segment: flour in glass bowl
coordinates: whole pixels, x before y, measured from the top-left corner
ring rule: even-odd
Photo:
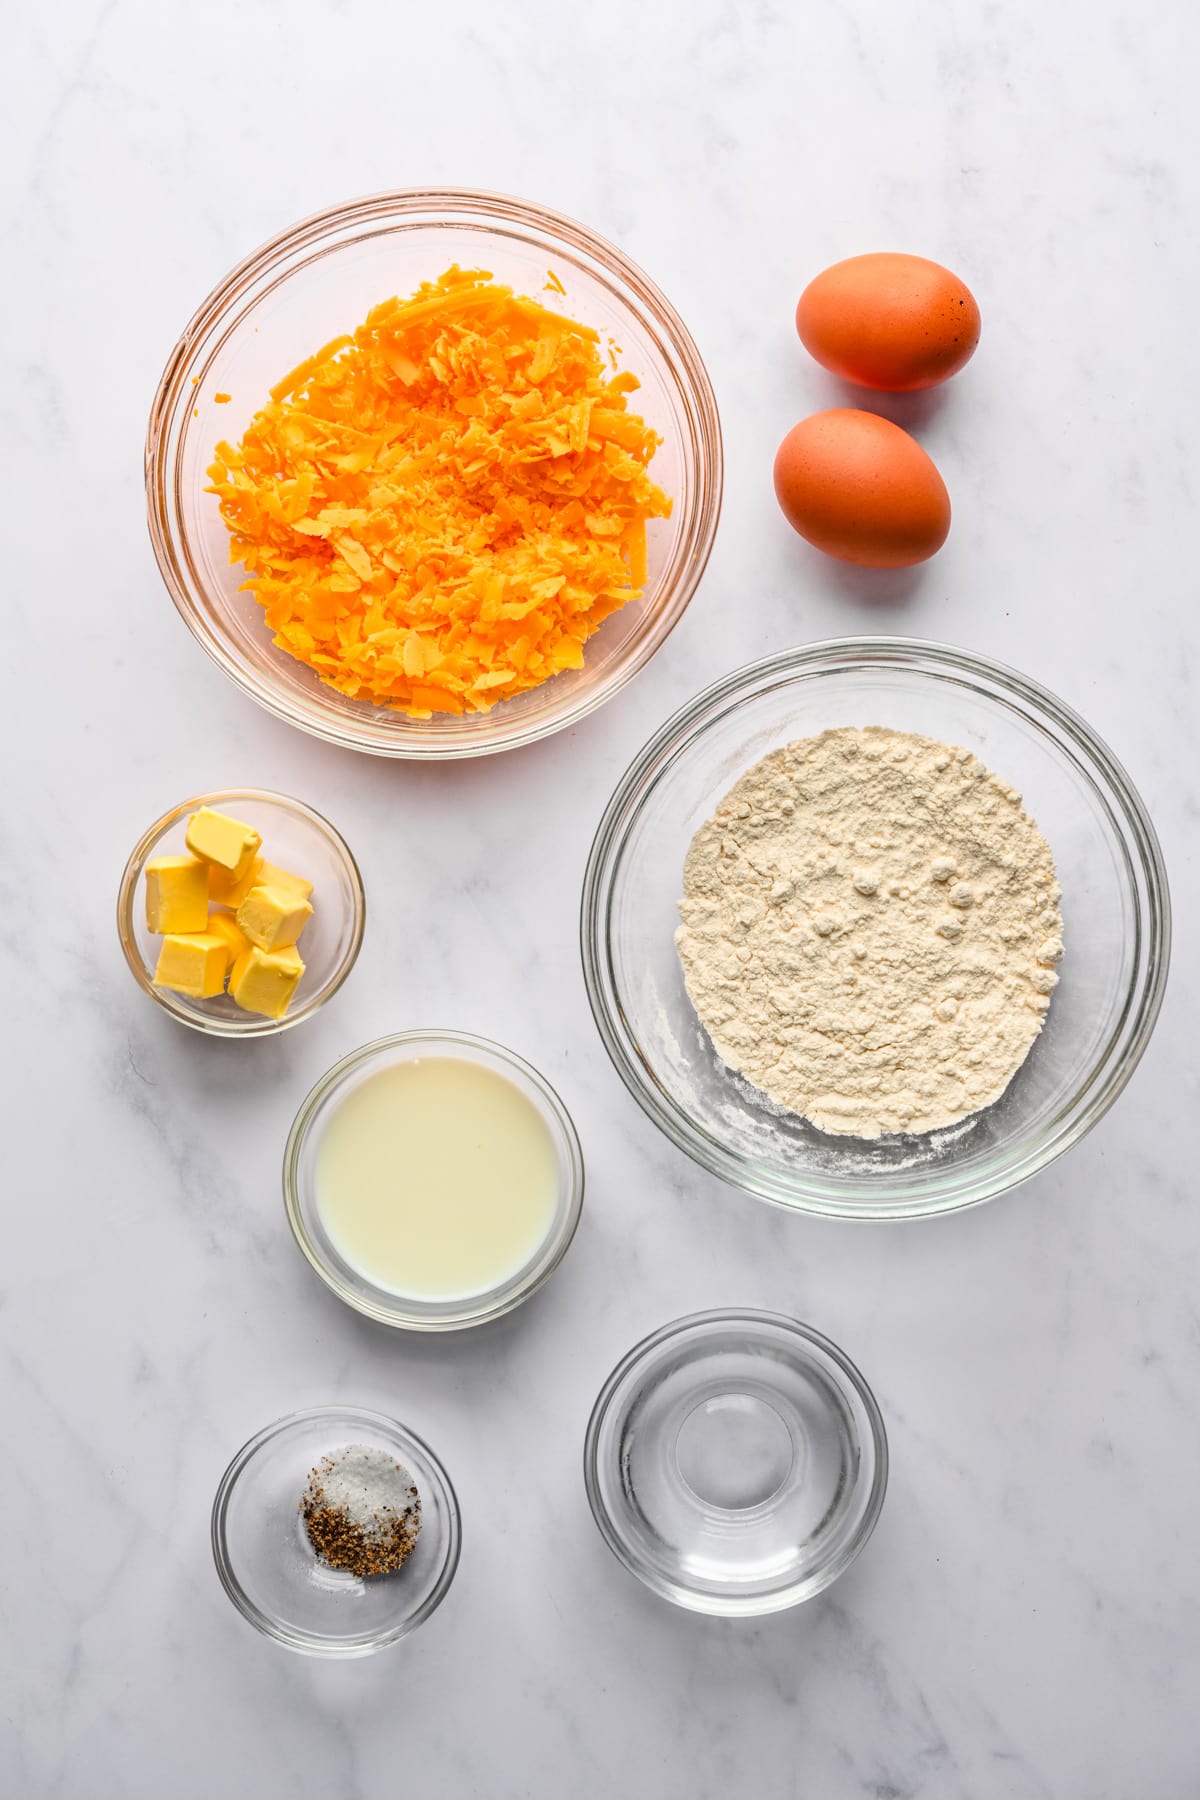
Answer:
[[[690,999],[722,1060],[783,1109],[829,1133],[863,1138],[931,1132],[955,1125],[1000,1098],[1041,1030],[1063,951],[1060,893],[1050,849],[1014,790],[965,749],[879,727],[833,729],[775,750],[744,773],[693,839],[685,863],[677,946]]]

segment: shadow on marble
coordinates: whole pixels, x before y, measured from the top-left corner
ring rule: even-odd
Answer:
[[[862,1565],[851,1566],[834,1585],[807,1602],[777,1612],[743,1619],[715,1616],[679,1607],[650,1591],[614,1560],[597,1534],[593,1549],[583,1553],[585,1567],[579,1570],[581,1586],[594,1607],[596,1590],[602,1587],[611,1610],[606,1622],[609,1633],[634,1644],[645,1667],[660,1661],[666,1669],[685,1664],[694,1671],[720,1676],[734,1668],[774,1681],[782,1656],[786,1667],[792,1667],[791,1658],[813,1650],[821,1641],[861,1635],[857,1599],[869,1595],[872,1579],[868,1550]]]
[[[878,414],[919,438],[923,429],[938,420],[948,405],[953,405],[955,385],[952,379],[934,387],[912,392],[896,393],[862,387],[821,371],[820,379],[823,392],[816,410],[831,408],[851,408]]]
[[[437,1374],[439,1390],[455,1392],[460,1381],[493,1380],[497,1369],[515,1366],[512,1360],[528,1350],[528,1340],[548,1328],[544,1316],[556,1284],[561,1287],[567,1279],[563,1269],[556,1270],[547,1281],[513,1311],[491,1322],[459,1330],[428,1332],[399,1329],[370,1318],[341,1301],[306,1265],[298,1274],[308,1278],[302,1300],[313,1332],[337,1345],[338,1394],[352,1403],[379,1407],[404,1418],[403,1390],[414,1370]],[[348,1378],[344,1371],[360,1368],[365,1398],[346,1390]],[[387,1382],[393,1368],[400,1383],[395,1401],[379,1397],[381,1385]],[[315,1404],[324,1398],[319,1395],[308,1403]]]

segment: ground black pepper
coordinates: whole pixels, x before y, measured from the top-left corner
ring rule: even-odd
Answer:
[[[311,1471],[300,1508],[313,1550],[328,1565],[360,1577],[389,1574],[402,1566],[414,1549],[420,1529],[420,1501],[418,1491],[406,1469],[385,1452],[359,1445],[347,1447],[328,1455]]]

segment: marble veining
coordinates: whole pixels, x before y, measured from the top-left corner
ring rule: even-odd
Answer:
[[[1194,1187],[1197,866],[1193,394],[1199,378],[1197,16],[1192,8],[844,0],[816,6],[618,0],[587,12],[541,0],[452,8],[218,0],[199,11],[138,0],[72,0],[7,17],[3,243],[7,361],[0,406],[8,494],[6,776],[0,819],[0,944],[5,994],[5,1243],[0,1265],[0,1519],[0,1791],[30,1800],[195,1800],[217,1793],[367,1800],[403,1781],[431,1800],[741,1800],[1184,1800],[1200,1791],[1199,1229]],[[618,1083],[593,1030],[577,961],[577,895],[591,834],[622,767],[669,711],[730,666],[801,640],[880,629],[949,640],[1026,668],[1086,714],[1131,771],[1162,834],[1181,932],[1159,1032],[1125,1096],[1082,1146],[1020,1192],[974,1213],[909,1227],[850,1227],[786,1216],[706,1178],[654,1132]],[[559,740],[474,766],[395,767],[320,747],[261,714],[205,661],[162,590],[144,530],[141,437],[158,372],[192,308],[233,262],[289,221],[352,194],[422,182],[487,186],[533,197],[613,236],[665,289],[692,327],[719,394],[729,468],[723,521],[706,580],[667,646],[624,694]],[[676,1613],[625,1576],[593,1530],[579,1468],[586,1412],[610,1366],[637,1338],[678,1313],[726,1302],[791,1310],[842,1343],[874,1384],[891,1432],[891,1488],[875,1538],[842,1583],[793,1614],[741,1625]],[[487,1331],[430,1341],[391,1334],[344,1310],[313,1278],[283,1225],[280,1150],[299,1099],[330,1062],[368,1037],[414,1025],[454,1026],[508,1041],[559,1086],[581,1130],[590,1178],[583,1226],[560,1272],[530,1305]],[[211,1568],[207,1517],[220,1470],[248,1434],[286,1410],[331,1398],[392,1410],[435,1443],[460,1491],[466,1529],[458,1582],[418,1639],[361,1665],[323,1666],[276,1651],[228,1606]],[[246,782],[299,793],[334,819],[361,858],[372,913],[357,975],[315,1021],[273,1043],[211,1044],[156,1014],[126,975],[112,919],[123,856],[145,823],[187,792]],[[881,577],[823,562],[782,525],[769,484],[775,444],[799,416],[850,396],[801,352],[790,318],[803,281],[841,254],[911,248],[959,269],[981,300],[984,339],[969,369],[941,393],[882,402],[938,459],[955,504],[950,542],[925,569]]]

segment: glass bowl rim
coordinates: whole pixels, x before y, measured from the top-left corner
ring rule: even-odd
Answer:
[[[562,1262],[574,1238],[581,1218],[586,1184],[584,1157],[577,1129],[563,1099],[545,1076],[517,1053],[495,1041],[459,1030],[425,1027],[378,1037],[348,1053],[323,1073],[302,1101],[288,1134],[283,1157],[283,1196],[288,1221],[296,1242],[311,1267],[339,1300],[376,1322],[397,1330],[436,1332],[464,1330],[491,1323],[513,1311],[544,1286]],[[562,1220],[545,1238],[540,1255],[552,1254],[534,1264],[534,1276],[483,1309],[463,1306],[451,1316],[431,1318],[404,1313],[402,1296],[387,1296],[385,1290],[372,1288],[379,1300],[351,1288],[321,1255],[308,1230],[300,1204],[298,1174],[300,1154],[328,1096],[349,1072],[398,1048],[424,1044],[463,1047],[505,1064],[529,1081],[540,1097],[539,1110],[551,1116],[562,1132],[567,1152],[566,1197]]]
[[[723,500],[723,438],[715,390],[695,340],[680,314],[653,280],[616,245],[571,216],[499,191],[451,186],[424,186],[377,191],[338,203],[290,223],[240,260],[207,294],[188,321],[166,361],[151,404],[143,449],[148,531],[161,578],[188,630],[226,677],[276,718],[321,740],[364,753],[405,760],[447,760],[492,754],[534,743],[582,720],[623,689],[657,653],[690,604],[712,552]],[[173,491],[182,407],[193,357],[235,305],[289,258],[363,222],[437,208],[449,216],[489,214],[498,223],[540,230],[584,254],[634,292],[668,351],[672,386],[683,396],[703,451],[707,480],[697,483],[685,555],[680,553],[670,606],[660,609],[661,591],[647,615],[646,626],[602,686],[582,685],[566,703],[499,738],[478,727],[422,742],[417,721],[397,726],[397,738],[363,741],[354,722],[311,716],[306,707],[279,693],[273,680],[247,667],[228,648],[225,633],[210,626],[192,594],[190,576],[178,566],[176,509],[166,496]]]
[[[355,965],[366,929],[366,897],[361,872],[351,849],[335,826],[314,808],[294,797],[269,789],[240,787],[219,789],[190,797],[164,813],[142,833],[126,861],[118,890],[116,911],[118,934],[125,959],[139,986],[169,1017],[206,1035],[244,1041],[274,1035],[305,1022],[339,991]],[[235,803],[245,800],[275,805],[304,817],[330,844],[348,874],[353,909],[350,943],[330,982],[301,1006],[278,1020],[247,1014],[246,1021],[196,1015],[175,1004],[170,990],[156,988],[138,949],[133,919],[138,887],[146,861],[157,839],[181,821],[187,812],[212,803]]]
[[[877,1399],[861,1371],[843,1349],[814,1327],[787,1314],[763,1308],[720,1307],[691,1313],[669,1321],[637,1342],[617,1363],[602,1386],[590,1413],[584,1440],[584,1480],[590,1509],[600,1534],[615,1557],[650,1590],[680,1606],[718,1616],[741,1617],[766,1616],[812,1599],[839,1578],[858,1556],[875,1530],[887,1491],[890,1463],[886,1426]],[[699,1338],[710,1325],[740,1325],[779,1327],[803,1342],[807,1356],[815,1349],[830,1360],[865,1409],[875,1459],[862,1519],[837,1556],[813,1578],[771,1594],[748,1596],[740,1603],[736,1596],[702,1596],[637,1563],[616,1530],[599,1488],[598,1467],[599,1440],[619,1387],[633,1370],[670,1339],[695,1333]]]
[[[866,1222],[942,1216],[995,1198],[1041,1171],[1082,1138],[1118,1098],[1139,1063],[1161,1010],[1170,962],[1171,910],[1167,873],[1158,838],[1143,801],[1122,764],[1081,715],[1040,683],[996,659],[939,642],[891,635],[862,635],[824,640],[772,653],[720,677],[680,706],[642,745],[616,784],[595,833],[585,869],[580,906],[580,944],[585,986],[596,1027],[615,1070],[642,1109],[667,1137],[709,1173],[784,1210]],[[1145,883],[1145,897],[1131,884],[1136,926],[1145,937],[1144,969],[1139,961],[1120,1017],[1134,1016],[1133,1032],[1114,1049],[1112,1038],[1074,1097],[1018,1156],[967,1179],[923,1191],[922,1177],[889,1200],[899,1183],[888,1174],[863,1182],[852,1199],[810,1177],[784,1180],[775,1169],[729,1149],[697,1124],[662,1090],[636,1048],[614,979],[608,930],[614,878],[630,831],[651,793],[695,739],[748,698],[795,678],[887,666],[966,687],[1044,728],[1045,719],[1064,736],[1117,828],[1125,858]]]
[[[442,1461],[418,1434],[394,1418],[372,1409],[331,1403],[300,1409],[280,1417],[251,1436],[231,1458],[218,1484],[211,1511],[210,1542],[217,1573],[226,1595],[241,1614],[264,1635],[292,1650],[315,1656],[348,1659],[369,1655],[406,1637],[438,1608],[455,1577],[461,1553],[461,1512],[456,1492]],[[446,1549],[436,1583],[419,1607],[395,1626],[364,1641],[345,1645],[324,1641],[311,1634],[293,1632],[268,1615],[250,1599],[234,1571],[228,1548],[226,1525],[229,1503],[242,1473],[262,1448],[291,1428],[327,1419],[333,1424],[363,1425],[415,1447],[431,1466],[441,1488],[447,1522]]]

